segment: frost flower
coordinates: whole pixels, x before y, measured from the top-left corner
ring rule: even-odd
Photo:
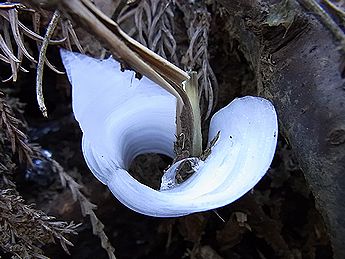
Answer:
[[[278,129],[275,109],[270,102],[262,98],[249,96],[236,99],[220,110],[212,117],[209,130],[209,141],[214,140],[210,154],[203,160],[193,157],[182,160],[172,165],[163,175],[160,190],[155,190],[137,181],[127,171],[134,158],[143,153],[159,153],[174,157],[173,145],[175,140],[175,130],[176,98],[172,95],[145,77],[140,80],[135,79],[134,72],[129,71],[121,72],[119,63],[113,59],[97,60],[84,55],[62,50],[61,54],[72,88],[73,110],[83,132],[82,148],[85,159],[92,172],[102,183],[106,184],[119,201],[131,209],[143,214],[158,217],[175,217],[225,206],[239,198],[254,187],[267,171],[272,161],[276,146]],[[195,174],[182,183],[176,183],[176,174],[179,164],[188,160]]]

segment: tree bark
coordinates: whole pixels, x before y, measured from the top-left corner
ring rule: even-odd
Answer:
[[[345,59],[340,44],[333,35],[317,17],[303,9],[295,0],[289,1],[294,15],[293,24],[286,24],[283,17],[280,25],[268,26],[267,21],[273,6],[269,0],[235,0],[231,1],[219,0],[229,13],[229,17],[234,17],[233,35],[237,36],[246,57],[256,71],[258,93],[272,100],[278,112],[279,120],[282,133],[286,137],[297,156],[301,167],[309,184],[319,209],[323,216],[330,235],[334,254],[334,258],[345,258],[345,101],[345,92],[344,73]]]

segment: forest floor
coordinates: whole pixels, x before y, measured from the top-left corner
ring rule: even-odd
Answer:
[[[44,80],[44,94],[49,114],[48,120],[43,118],[37,106],[35,94],[35,72],[32,68],[29,73],[21,74],[17,84],[9,86],[10,96],[25,104],[23,115],[28,123],[30,141],[39,143],[43,148],[51,153],[53,158],[61,164],[69,175],[84,186],[82,190],[89,199],[98,207],[96,214],[105,226],[105,231],[115,249],[115,254],[118,259],[170,258],[182,258],[219,259],[223,258],[246,259],[269,259],[273,258],[300,259],[319,259],[332,258],[332,251],[328,234],[324,223],[293,152],[284,138],[280,135],[274,160],[268,172],[254,189],[232,204],[216,210],[173,219],[163,219],[144,216],[130,210],[117,201],[106,187],[93,176],[86,165],[81,152],[81,131],[72,113],[70,87],[66,77],[46,70]],[[108,258],[97,237],[93,235],[91,224],[88,218],[83,216],[70,191],[62,186],[58,175],[49,170],[49,166],[38,162],[33,170],[18,168],[15,180],[19,192],[28,204],[35,203],[38,208],[60,220],[82,223],[78,229],[78,234],[70,238],[74,246],[70,248],[69,256],[58,245],[44,247],[45,254],[51,258]],[[218,101],[215,110],[224,106],[237,96],[255,93],[255,81],[254,74],[240,50],[238,41],[226,41],[224,35],[226,29],[219,18],[215,17],[210,29],[209,46],[210,63],[219,84]],[[132,174],[140,181],[157,188],[161,174],[171,161],[166,157],[154,153],[138,157],[131,166]],[[57,49],[51,49],[48,54],[51,62],[62,68]],[[177,31],[176,43],[179,47],[186,43],[185,35],[179,36]],[[6,74],[9,68],[1,64],[0,71]],[[203,125],[206,133],[208,121]]]
[[[24,114],[29,123],[31,139],[50,152],[72,177],[85,186],[83,190],[90,200],[98,206],[96,213],[105,226],[105,231],[114,247],[117,258],[216,258],[332,258],[331,248],[323,220],[315,207],[315,202],[289,146],[282,137],[280,137],[275,158],[267,174],[253,190],[237,201],[223,208],[217,209],[219,216],[213,211],[172,219],[162,219],[143,216],[126,208],[114,198],[107,188],[97,181],[85,164],[81,151],[81,131],[71,112],[69,85],[65,78],[52,73],[44,84],[57,86],[47,88],[45,95],[50,113],[49,119],[43,119],[37,108],[33,95],[34,75],[29,75],[24,78],[17,94],[21,102],[27,103]],[[101,248],[99,239],[93,235],[89,220],[82,217],[78,204],[74,201],[70,192],[61,186],[58,176],[47,170],[26,171],[22,170],[16,180],[19,191],[29,203],[33,202],[39,208],[58,219],[83,223],[78,230],[78,235],[72,237],[71,255],[67,256],[58,245],[46,248],[46,255],[52,258],[107,258],[106,252]],[[157,187],[158,180],[163,169],[167,167],[170,159],[154,154],[138,157],[132,166],[133,174],[141,181]],[[242,84],[245,67],[238,58],[238,62],[227,76],[233,78],[232,90]],[[229,94],[224,86],[219,98],[219,106],[226,104]],[[242,75],[242,79],[233,77]]]

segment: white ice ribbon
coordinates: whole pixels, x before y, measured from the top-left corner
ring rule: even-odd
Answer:
[[[83,132],[82,148],[85,159],[92,172],[102,183],[106,184],[115,196],[126,206],[142,214],[159,217],[175,217],[225,206],[239,198],[255,186],[267,171],[273,158],[276,146],[278,127],[275,109],[270,102],[262,98],[249,96],[236,99],[213,116],[210,124],[209,142],[220,132],[220,135],[209,156],[203,161],[196,158],[187,158],[192,162],[195,173],[183,183],[177,185],[175,178],[177,165],[172,165],[162,177],[161,190],[155,190],[135,180],[127,171],[134,158],[143,153],[159,153],[174,157],[173,144],[175,140],[175,114],[176,98],[146,78],[136,79],[132,71],[121,72],[119,63],[113,59],[99,60],[80,54],[61,50],[61,56],[72,86],[73,112]]]

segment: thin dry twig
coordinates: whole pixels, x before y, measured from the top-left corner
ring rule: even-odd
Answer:
[[[33,40],[42,42],[44,38],[37,33],[31,30],[18,20],[17,19],[16,24],[25,35]],[[10,22],[9,14],[9,10],[11,9],[2,10],[0,5],[0,16],[5,20],[8,22]],[[65,39],[63,37],[62,39],[56,40],[50,40],[49,44],[50,43],[52,45],[58,45],[64,43]],[[38,13],[33,10],[29,9],[25,9],[25,11],[32,12],[34,16],[36,14]],[[33,23],[34,25],[35,27],[35,23]]]
[[[85,53],[84,49],[83,48],[80,43],[75,31],[72,24],[70,20],[67,19],[62,22],[62,28],[66,28],[67,29],[63,30],[67,32],[65,36],[66,38],[67,36],[68,41],[71,42],[71,39],[74,44],[75,44],[77,48],[81,53]]]
[[[35,12],[34,12],[32,16],[32,20],[34,32],[38,34],[40,33],[41,16],[39,13]],[[47,57],[45,59],[45,64],[53,71],[58,74],[64,74],[64,72],[59,71],[55,66],[51,64]],[[40,50],[41,48],[41,41],[36,40],[37,49]],[[66,39],[65,43],[66,45],[67,38],[63,38]],[[42,42],[44,39],[45,38],[42,38]],[[51,41],[50,39],[49,44]]]
[[[61,165],[56,161],[52,159],[47,158],[52,165],[53,170],[58,173],[62,184],[65,188],[67,185],[72,194],[74,200],[79,202],[82,214],[84,217],[88,215],[90,219],[94,235],[98,236],[101,241],[102,248],[104,248],[108,254],[109,259],[116,259],[114,252],[115,251],[114,247],[110,243],[108,238],[104,231],[104,226],[102,222],[98,218],[94,211],[97,207],[96,205],[90,202],[80,190],[83,187],[75,181],[71,176],[66,173]]]
[[[49,42],[55,30],[57,25],[60,18],[60,11],[56,10],[54,13],[52,18],[49,24],[40,49],[39,55],[39,59],[37,67],[36,82],[36,95],[38,104],[41,111],[44,117],[47,117],[47,109],[44,102],[43,89],[43,75],[44,65],[46,61],[46,53]]]

